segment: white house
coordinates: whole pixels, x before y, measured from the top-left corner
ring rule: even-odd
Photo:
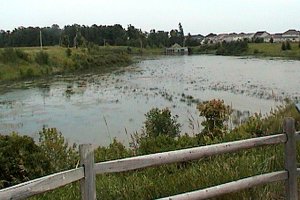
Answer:
[[[174,45],[169,48],[166,48],[166,54],[169,55],[187,55],[188,53],[188,48],[186,47],[181,47],[179,44],[175,43]]]
[[[258,31],[260,32],[256,32],[254,35],[253,39],[254,41],[262,39],[261,40],[264,42],[269,42],[271,38],[271,37],[270,33],[269,33],[265,31]]]
[[[285,40],[288,40],[292,42],[299,42],[300,40],[300,32],[295,30],[296,29],[291,29],[287,31],[282,34],[282,38]]]

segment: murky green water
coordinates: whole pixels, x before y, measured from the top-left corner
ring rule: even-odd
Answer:
[[[179,57],[159,57],[153,60],[146,60],[122,70],[107,74],[89,74],[78,76],[56,77],[49,81],[43,81],[37,84],[23,83],[24,89],[11,89],[7,92],[0,95],[0,132],[6,134],[15,131],[37,138],[38,132],[44,126],[58,128],[69,141],[80,143],[91,143],[101,145],[107,145],[114,136],[127,145],[131,133],[141,130],[145,119],[144,114],[153,107],[169,107],[173,113],[179,115],[179,121],[183,124],[182,131],[192,133],[198,132],[197,123],[200,119],[194,102],[218,98],[224,99],[226,103],[232,105],[236,110],[244,111],[245,115],[256,112],[269,112],[271,108],[279,104],[286,97],[296,100],[300,98],[300,61],[293,61],[243,58],[235,57],[207,56],[181,56]],[[193,118],[194,128],[188,122]]]

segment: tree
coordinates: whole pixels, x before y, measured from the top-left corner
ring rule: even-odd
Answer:
[[[291,50],[291,46],[289,41],[286,41],[286,50]]]
[[[185,46],[184,42],[186,41],[184,41],[185,37],[184,39],[184,33],[183,28],[181,23],[179,23],[178,27],[179,25],[179,31],[180,45]]]
[[[274,41],[273,37],[270,38],[270,43],[273,43]]]
[[[286,50],[286,46],[284,42],[282,42],[281,49],[283,51],[285,51]]]
[[[172,117],[171,112],[168,108],[162,109],[154,108],[149,111],[149,112],[145,114],[146,118],[146,121],[144,122],[146,135],[149,137],[156,137],[160,135],[166,135],[171,137],[175,137],[179,135],[181,126],[177,121],[178,116],[173,116]]]

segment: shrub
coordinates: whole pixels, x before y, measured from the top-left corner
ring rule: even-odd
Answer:
[[[69,48],[67,48],[65,52],[66,52],[66,56],[69,57],[72,55],[72,50]]]
[[[281,50],[284,51],[286,50],[286,46],[284,42],[283,42],[281,46]]]
[[[45,156],[39,147],[35,144],[33,139],[27,136],[21,136],[16,133],[12,133],[11,135],[0,135],[0,172],[0,188],[9,186],[32,179],[42,176],[49,173],[50,161]]]
[[[35,55],[35,59],[36,63],[38,63],[40,65],[47,65],[49,61],[49,57],[48,53],[44,52],[45,51],[41,51],[39,52]]]
[[[15,52],[16,56],[20,59],[27,61],[30,61],[29,56],[29,54],[25,52],[20,49],[16,49]]]
[[[162,109],[154,108],[149,111],[149,112],[145,114],[146,118],[146,121],[144,122],[146,135],[150,137],[156,137],[159,135],[167,135],[171,137],[175,137],[179,135],[181,126],[177,121],[178,116],[171,116],[171,112],[168,108]]]
[[[0,58],[3,63],[15,63],[17,60],[17,56],[13,48],[4,48],[2,52],[1,53]]]
[[[204,128],[201,134],[208,135],[212,138],[216,137],[217,136],[222,136],[223,133],[226,128],[223,123],[228,120],[230,115],[232,111],[230,107],[230,106],[225,105],[223,100],[215,99],[212,100],[203,102],[203,103],[198,104],[197,108],[200,112],[200,116],[204,117],[206,119],[200,124],[205,127]]]
[[[291,50],[291,46],[289,41],[286,41],[286,50]]]
[[[49,165],[51,172],[55,172],[73,168],[75,168],[76,164],[77,163],[79,158],[76,150],[76,146],[74,143],[71,147],[62,135],[62,133],[57,131],[57,129],[53,128],[43,128],[43,129],[39,134],[40,138],[39,139],[39,145],[41,149],[41,151],[46,155],[47,159],[51,161],[50,165]]]

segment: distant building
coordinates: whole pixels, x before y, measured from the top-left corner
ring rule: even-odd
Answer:
[[[191,39],[197,41],[198,43],[202,43],[201,42],[204,38],[204,36],[200,34],[196,35],[191,35]]]
[[[181,47],[179,44],[175,43],[174,45],[169,48],[166,48],[166,54],[169,55],[187,55],[188,53],[188,48],[186,47]]]
[[[255,33],[253,37],[254,42],[255,41],[262,40],[264,42],[269,42],[271,38],[271,34],[265,31],[259,31]]]
[[[300,32],[295,30],[296,29],[291,29],[287,31],[282,34],[282,39],[284,40],[288,40],[292,42],[299,42],[300,40]]]
[[[284,38],[283,40],[282,33],[274,33],[276,34],[272,34],[271,37],[273,38],[273,42],[276,43],[280,43],[286,40]]]

